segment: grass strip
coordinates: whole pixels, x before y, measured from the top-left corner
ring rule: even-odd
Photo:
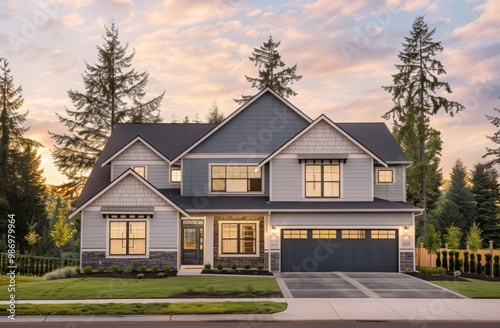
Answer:
[[[89,316],[96,315],[182,315],[201,314],[270,314],[283,311],[287,308],[287,303],[271,302],[266,301],[262,302],[211,302],[165,303],[133,303],[129,304],[119,303],[85,304],[16,304],[16,315],[85,315]],[[0,305],[0,311],[7,314],[8,305]]]
[[[488,281],[467,278],[468,281],[429,281],[442,287],[446,288],[471,298],[494,299],[500,298],[500,282]]]

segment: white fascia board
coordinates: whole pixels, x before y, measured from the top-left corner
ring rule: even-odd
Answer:
[[[138,141],[141,142],[147,147],[151,150],[157,155],[168,163],[170,163],[169,159],[167,158],[142,138],[138,136],[132,140],[124,146],[117,152],[105,161],[104,160],[103,164],[100,166],[103,167],[108,164],[114,159],[122,153],[131,146]]]
[[[389,212],[399,213],[397,212],[414,213],[420,213],[424,210],[419,208],[417,209],[356,209],[358,210],[350,209],[278,209],[269,211],[264,209],[222,209],[224,210],[216,209],[186,209],[187,212],[198,213],[206,212],[215,213],[232,213],[230,212],[239,213],[249,212],[254,213],[271,213],[290,212],[313,213],[324,212],[339,213],[337,212],[346,213],[369,213],[374,212],[378,213]]]

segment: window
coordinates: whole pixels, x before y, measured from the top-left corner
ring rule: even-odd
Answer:
[[[283,239],[307,239],[307,230],[283,230]]]
[[[257,223],[221,223],[221,254],[257,254]]]
[[[371,238],[374,239],[394,239],[396,238],[396,234],[395,230],[371,230]]]
[[[336,239],[336,230],[312,230],[312,238],[317,239]]]
[[[213,165],[211,168],[211,192],[237,192],[241,193],[246,192],[262,192],[262,173],[261,169],[257,169],[256,166],[241,166],[237,165],[227,166]]]
[[[144,178],[146,178],[146,167],[144,166],[134,166],[132,167],[135,172],[139,175]]]
[[[181,182],[181,169],[179,168],[171,168],[170,171],[170,181],[173,182]]]
[[[394,182],[393,177],[393,170],[378,170],[377,173],[377,182],[380,183],[392,183]]]
[[[342,239],[365,239],[365,230],[342,230]]]
[[[324,198],[340,198],[340,164],[305,164],[305,197]]]
[[[109,255],[146,255],[146,221],[111,221],[109,224]]]

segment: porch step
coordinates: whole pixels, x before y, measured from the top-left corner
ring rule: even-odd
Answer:
[[[185,267],[181,266],[177,273],[177,276],[185,276],[200,275],[202,270],[203,270],[203,267]]]

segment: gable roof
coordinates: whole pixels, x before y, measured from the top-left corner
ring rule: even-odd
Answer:
[[[110,162],[121,154],[126,150],[137,142],[140,142],[152,151],[161,158],[165,160],[165,161],[169,163],[170,162],[168,158],[167,158],[155,148],[143,139],[142,138],[141,136],[138,136],[132,140],[115,153],[101,164],[101,167],[106,165],[110,163]]]
[[[73,217],[77,213],[90,204],[125,178],[129,176],[135,177],[139,181],[155,193],[161,198],[165,200],[166,202],[184,215],[189,217],[190,215],[187,213],[175,203],[157,189],[150,183],[139,175],[132,169],[128,169],[104,188],[73,211],[69,216],[69,218]]]
[[[98,192],[107,186],[111,181],[111,165],[102,166],[103,163],[139,136],[145,142],[169,160],[175,157],[184,150],[216,126],[213,124],[199,124],[189,123],[185,124],[169,123],[148,123],[140,124],[123,123],[117,124],[95,164],[79,197],[73,206],[79,207]]]
[[[186,149],[170,162],[175,163],[192,150],[212,135],[233,119],[236,116],[262,96],[264,94],[268,92],[275,96],[277,98],[284,103],[300,116],[305,119],[309,123],[313,122],[310,118],[296,107],[268,86],[254,96],[247,102],[235,111],[219,124],[196,142]]]
[[[259,163],[258,168],[264,165],[290,145],[297,140],[307,132],[314,128],[318,123],[323,121],[327,123],[336,130],[353,143],[360,148],[377,161],[384,166],[387,167],[387,163],[382,159],[345,131],[339,127],[332,121],[326,116],[322,114],[313,122],[296,135],[270,155],[265,159]]]

